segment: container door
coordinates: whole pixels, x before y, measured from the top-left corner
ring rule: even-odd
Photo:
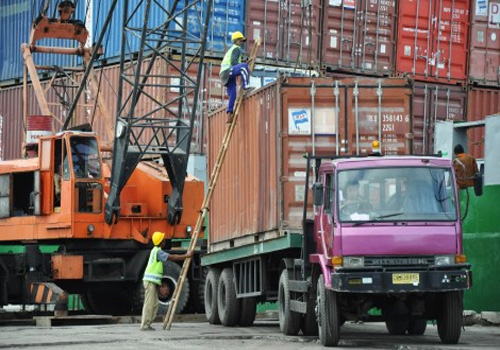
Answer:
[[[323,63],[326,67],[352,69],[356,68],[356,55],[358,32],[359,18],[357,11],[358,1],[350,0],[324,0],[324,6],[323,11],[324,15],[322,32],[323,44],[323,58],[322,56]]]
[[[394,60],[393,60],[395,49],[394,39],[395,31],[396,2],[384,0],[364,0],[361,5],[362,16],[359,24],[358,37],[360,54],[357,57],[357,67],[366,72],[389,74],[394,72]]]
[[[255,41],[260,38],[261,40],[261,48],[257,57],[268,60],[274,60],[278,59],[278,52],[277,54],[279,35],[279,27],[278,22],[280,10],[279,1],[277,0],[266,0],[262,1],[248,1],[247,22],[247,41],[246,48],[248,53],[250,53]]]
[[[404,0],[399,2],[399,9],[398,40],[397,53],[398,57],[396,66],[397,72],[408,72],[416,76],[427,77],[431,74],[430,69],[430,65],[432,58],[432,37],[434,2],[431,0],[424,1],[416,0]]]
[[[437,80],[441,79],[452,80],[465,80],[467,69],[468,36],[469,18],[469,0],[439,0],[435,2],[435,13],[433,33],[433,51],[431,59],[432,75]]]
[[[11,174],[2,174],[0,177],[0,218],[6,218],[10,216],[10,206],[11,200],[10,196],[11,190]]]

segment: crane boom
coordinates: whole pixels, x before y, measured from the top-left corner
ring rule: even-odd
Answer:
[[[213,0],[174,0],[168,9],[153,0],[139,0],[132,6],[125,0],[124,5],[122,41],[113,159],[109,194],[105,207],[105,219],[108,224],[118,221],[120,210],[120,193],[139,162],[147,155],[160,155],[167,172],[172,189],[169,198],[165,198],[168,204],[167,221],[173,225],[179,223],[181,218],[183,209],[182,198],[194,122],[197,111],[205,52],[207,31]],[[175,89],[179,91],[179,97],[173,100],[165,101],[158,97],[164,89]],[[159,63],[171,67],[177,74],[170,74],[153,71],[154,66]],[[140,40],[137,59],[128,49],[132,40]],[[188,19],[188,11],[194,11],[199,14],[197,24]],[[176,65],[172,57],[176,53],[180,54],[180,68]],[[197,66],[195,79],[188,74],[188,70]],[[154,19],[164,18],[163,24],[154,23],[151,13],[155,14]],[[193,30],[192,25],[198,26],[199,31]],[[137,27],[136,23],[142,23],[142,27]],[[149,108],[138,108],[139,104]],[[203,2],[208,3],[204,9]]]

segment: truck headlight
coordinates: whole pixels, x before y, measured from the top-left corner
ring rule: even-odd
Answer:
[[[364,267],[364,257],[344,257],[343,264],[344,267]]]
[[[446,255],[444,256],[435,256],[435,265],[451,265],[454,261],[454,257],[452,256]]]

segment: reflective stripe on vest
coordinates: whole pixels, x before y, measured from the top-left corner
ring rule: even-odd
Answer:
[[[232,52],[233,52],[235,48],[239,48],[239,46],[237,45],[233,45],[227,52],[224,57],[221,64],[220,76],[221,76],[223,72],[231,68],[231,62]],[[241,54],[238,59],[238,63],[241,63]]]
[[[156,246],[152,250],[150,254],[147,266],[145,272],[144,276],[143,281],[148,281],[156,284],[161,285],[161,281],[163,277],[163,261],[158,261],[157,257],[160,247]]]

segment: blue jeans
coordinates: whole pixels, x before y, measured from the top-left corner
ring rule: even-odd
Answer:
[[[249,72],[247,63],[242,63],[231,67],[229,79],[226,85],[227,93],[229,97],[229,101],[228,106],[226,112],[233,112],[234,104],[236,100],[237,95],[236,88],[236,78],[241,75],[242,79],[242,84],[244,91],[248,85],[249,81]]]

